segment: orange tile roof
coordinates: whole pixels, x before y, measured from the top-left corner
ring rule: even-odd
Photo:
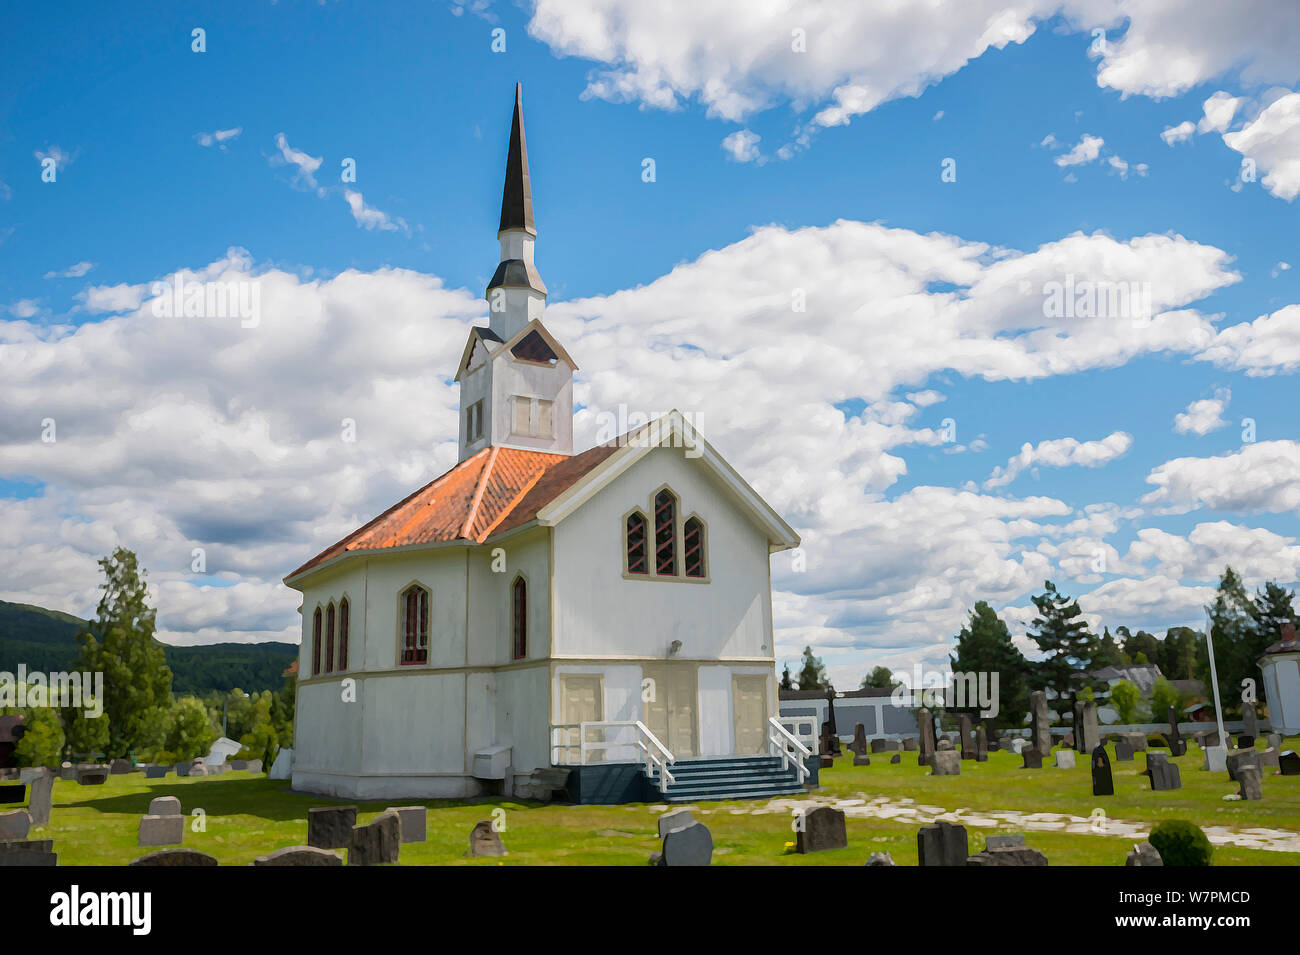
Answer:
[[[493,534],[516,528],[535,518],[538,511],[618,449],[616,444],[603,445],[574,456],[490,446],[462,462],[299,567],[286,580],[349,553],[382,551],[386,549],[438,542],[464,541],[481,544]]]

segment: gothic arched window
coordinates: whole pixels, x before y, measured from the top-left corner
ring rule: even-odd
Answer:
[[[513,659],[524,659],[527,655],[527,584],[523,577],[517,577],[514,582],[512,588],[512,629]]]
[[[647,522],[645,516],[639,511],[635,511],[626,517],[626,552],[627,570],[628,574],[644,575],[649,573],[647,547]]]
[[[403,592],[401,597],[402,617],[402,641],[400,659],[402,665],[425,664],[428,660],[429,618],[429,591],[418,585],[412,585]]]
[[[325,672],[332,672],[334,667],[335,630],[336,616],[335,606],[331,600],[326,612],[325,647]]]
[[[321,634],[322,628],[322,615],[321,610],[318,606],[314,612],[313,623],[312,654],[312,660],[311,675],[314,676],[320,673]]]
[[[701,519],[693,516],[684,523],[683,534],[684,554],[683,558],[684,572],[687,577],[702,578],[707,576],[705,548],[705,532],[704,525]]]
[[[340,602],[339,613],[338,670],[344,670],[348,668],[348,648],[350,625],[350,602],[346,597]]]
[[[677,576],[676,497],[666,488],[658,492],[654,499],[655,541],[655,573],[664,576]]]

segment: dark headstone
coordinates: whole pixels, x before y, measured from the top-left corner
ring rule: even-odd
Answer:
[[[921,707],[917,712],[917,719],[919,734],[918,765],[929,766],[935,750],[935,738],[933,721],[929,708]]]
[[[975,732],[975,758],[977,762],[984,762],[988,760],[989,744],[987,732],[985,725],[981,723],[977,725]]]
[[[1229,753],[1226,759],[1226,766],[1230,781],[1238,781],[1241,768],[1248,765],[1259,768],[1258,753],[1254,748],[1240,750],[1235,750]]]
[[[1163,861],[1157,849],[1149,842],[1143,842],[1139,844],[1135,844],[1134,849],[1127,854],[1125,863],[1126,867],[1144,867],[1163,866]]]
[[[1242,764],[1237,771],[1237,780],[1240,785],[1240,796],[1246,800],[1262,800],[1262,783],[1260,769],[1256,764]]]
[[[1094,749],[1091,756],[1092,790],[1094,796],[1109,796],[1114,795],[1114,789],[1113,780],[1109,757],[1104,744],[1100,743]]]
[[[1237,748],[1243,750],[1250,749],[1254,749],[1255,743],[1255,736],[1247,734],[1242,734],[1237,737]]]
[[[841,746],[838,738],[833,731],[830,722],[822,722],[821,733],[819,739],[819,755],[833,757],[841,755]]]
[[[913,752],[918,750],[918,739],[911,737],[905,737],[902,742],[903,749],[904,751]]]
[[[1153,791],[1167,791],[1181,789],[1181,784],[1179,769],[1177,765],[1169,761],[1168,757],[1163,754],[1149,752],[1146,757],[1147,767],[1143,774],[1149,778]]]
[[[17,809],[6,812],[0,813],[0,842],[13,841],[23,841],[27,839],[32,823],[31,817],[26,809]]]
[[[291,846],[276,850],[264,856],[256,857],[253,866],[294,867],[343,866],[343,861],[336,853],[329,850],[306,846]]]
[[[1287,750],[1280,753],[1278,759],[1278,765],[1282,776],[1291,776],[1300,775],[1300,755],[1291,750]]]
[[[882,753],[886,751],[886,742],[882,737],[877,737],[870,740],[870,753]]]
[[[1048,866],[1048,859],[1041,851],[1023,846],[987,850],[967,858],[966,866]]]
[[[856,767],[869,766],[870,764],[870,756],[864,755],[854,755],[852,765]]]
[[[308,809],[308,845],[315,848],[332,849],[349,847],[352,839],[352,831],[356,824],[357,806],[342,806],[340,807],[317,807]]]
[[[974,760],[976,756],[975,742],[971,720],[969,716],[963,714],[959,718],[959,731],[960,755],[962,760]]]
[[[506,855],[507,851],[498,833],[493,827],[491,822],[484,820],[477,822],[470,834],[470,848],[467,854],[472,857],[497,857]]]
[[[1252,702],[1243,702],[1242,707],[1242,712],[1244,728],[1243,729],[1244,734],[1250,737],[1253,745],[1253,739],[1259,735],[1256,708]]]
[[[846,817],[843,811],[825,806],[821,806],[803,813],[799,830],[796,834],[796,852],[801,854],[847,848],[847,838]]]
[[[697,822],[691,825],[670,831],[663,837],[662,850],[658,864],[665,867],[710,866],[713,847],[713,842],[710,831],[703,825]]]
[[[1167,717],[1170,729],[1166,737],[1171,751],[1171,755],[1175,757],[1186,755],[1186,744],[1182,737],[1178,725],[1177,716],[1174,706],[1168,706]]]
[[[1121,762],[1134,761],[1134,751],[1130,742],[1126,739],[1120,739],[1115,742],[1116,761]]]
[[[864,724],[859,723],[855,725],[854,738],[848,748],[858,757],[864,756],[868,753],[869,749],[866,737]]]
[[[145,775],[146,779],[151,779],[164,778],[170,770],[171,767],[154,765],[150,765],[145,767]]]
[[[1041,752],[1035,748],[1031,747],[1023,750],[1021,754],[1023,759],[1022,769],[1041,769],[1043,756]]]
[[[833,768],[834,764],[834,757],[830,755],[819,755],[819,767],[822,769],[826,769]]]
[[[109,766],[109,770],[111,775],[127,774],[132,772],[134,768],[130,760],[120,758],[112,760]]]
[[[400,822],[401,840],[403,844],[418,842],[425,842],[427,837],[427,809],[423,806],[406,806],[402,807],[388,807],[386,811],[397,814]]]
[[[399,856],[401,843],[401,825],[399,815],[390,811],[384,811],[367,825],[357,825],[352,828],[348,851],[347,866],[366,866],[382,864],[397,864]]]
[[[1040,690],[1030,693],[1031,737],[1031,746],[1044,755],[1050,753],[1052,746],[1050,727],[1051,718],[1047,703],[1045,691]]]
[[[968,857],[968,837],[966,829],[962,826],[940,821],[933,825],[920,828],[918,832],[918,865],[931,867],[938,866],[964,866]]]
[[[79,785],[104,785],[107,781],[109,774],[109,767],[97,766],[95,767],[78,768],[77,773],[77,781]]]
[[[34,826],[49,825],[52,807],[52,795],[55,776],[45,773],[31,781],[28,808]]]
[[[0,842],[0,867],[30,867],[42,866],[51,867],[57,865],[57,856],[53,850],[53,840],[14,840]]]
[[[216,858],[208,854],[196,850],[180,848],[158,850],[138,858],[131,862],[130,866],[166,866],[170,867],[181,866],[215,866],[219,863]]]
[[[894,753],[890,759],[890,764],[897,764],[901,763],[901,753]]]

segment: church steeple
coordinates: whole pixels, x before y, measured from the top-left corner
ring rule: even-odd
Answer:
[[[487,288],[485,296],[490,306],[490,328],[503,339],[509,339],[532,320],[541,319],[548,291],[534,265],[534,245],[536,236],[526,142],[522,113],[522,84],[517,84],[503,193],[498,238],[500,242],[500,262]]]

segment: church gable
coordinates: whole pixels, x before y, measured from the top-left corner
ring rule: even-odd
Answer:
[[[532,330],[520,342],[511,349],[511,354],[519,360],[549,364],[554,364],[559,357],[537,330]]]

